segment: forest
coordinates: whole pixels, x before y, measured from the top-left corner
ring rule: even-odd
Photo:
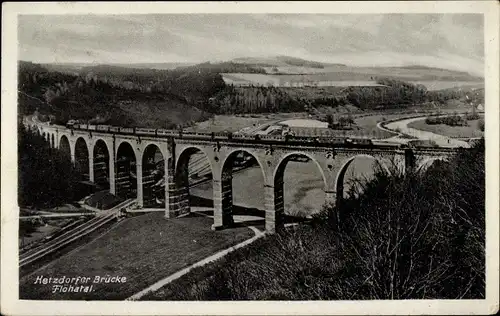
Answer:
[[[205,120],[210,117],[210,113],[206,113],[187,101],[189,97],[198,98],[200,94],[206,93],[200,88],[192,92],[188,91],[174,93],[155,88],[154,84],[147,85],[140,82],[114,81],[106,76],[102,77],[95,75],[88,74],[84,76],[57,72],[50,72],[38,65],[20,62],[18,89],[19,115],[33,114],[36,109],[42,115],[54,116],[53,123],[64,124],[70,119],[99,124],[106,124],[124,126],[173,128],[190,124],[197,121]],[[180,81],[175,81],[179,88],[184,88]]]
[[[450,89],[439,91],[428,91],[424,85],[411,83],[389,78],[378,78],[377,83],[384,86],[334,87],[309,87],[295,88],[255,86],[247,87],[236,87],[229,85],[217,93],[211,100],[211,109],[219,114],[288,112],[303,111],[323,106],[334,108],[350,104],[362,110],[373,110],[402,108],[432,102],[438,105],[444,105],[450,100],[465,100],[466,92],[455,89]]]
[[[18,138],[18,164],[19,168],[18,177],[18,189],[19,187],[18,202],[20,207],[27,207],[42,208],[53,207],[65,203],[73,202],[73,197],[78,196],[78,192],[77,184],[81,177],[74,168],[68,155],[56,149],[50,147],[48,143],[42,136],[25,129],[23,125],[18,124],[19,135]]]

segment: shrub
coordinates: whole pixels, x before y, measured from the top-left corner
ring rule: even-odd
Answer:
[[[468,120],[478,120],[480,118],[479,114],[475,113],[467,113],[465,117],[467,121]]]
[[[467,120],[462,117],[462,116],[456,114],[452,115],[443,117],[427,117],[425,121],[427,125],[428,124],[431,125],[444,124],[450,126],[460,126],[467,125]]]
[[[380,174],[373,181],[365,183],[362,196],[345,201],[340,212],[337,228],[340,249],[351,249],[355,260],[350,264],[358,266],[357,273],[361,274],[367,281],[357,289],[358,298],[408,299],[413,298],[484,298],[484,149],[476,148],[474,153],[463,152],[455,159],[449,163],[442,163],[432,167],[424,174],[412,172],[405,175],[391,176]]]

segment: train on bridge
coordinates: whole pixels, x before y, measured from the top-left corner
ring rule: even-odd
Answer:
[[[367,138],[345,137],[317,136],[308,136],[288,134],[286,135],[249,135],[240,133],[224,132],[213,132],[209,133],[191,132],[180,130],[122,127],[103,125],[77,124],[69,122],[66,127],[73,130],[94,131],[98,132],[124,134],[140,136],[162,137],[193,138],[214,141],[257,141],[263,143],[267,142],[272,143],[304,143],[332,145],[347,147],[353,146],[358,147],[371,147],[375,145],[372,139]],[[383,145],[394,147],[401,147],[401,144],[390,144],[384,143]]]

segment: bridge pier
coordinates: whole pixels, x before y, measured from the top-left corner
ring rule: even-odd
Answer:
[[[93,155],[89,155],[89,180],[90,182],[94,182],[94,162]]]
[[[212,226],[212,230],[218,230],[226,228],[232,226],[234,222],[232,215],[232,209],[233,205],[232,200],[232,178],[230,174],[223,179],[219,180],[213,179],[213,196],[214,212],[213,216],[214,220],[214,224]]]
[[[165,158],[164,168],[165,190],[165,218],[170,218],[175,217],[174,200],[176,185],[174,179],[174,170],[171,159]]]
[[[265,202],[265,228],[268,233],[273,233],[280,230],[284,227],[284,206],[283,185],[282,181],[280,185],[276,186],[265,185],[265,190],[264,194]]]
[[[115,152],[114,148],[111,150],[109,150],[109,182],[110,188],[109,190],[111,194],[116,195],[116,186],[115,167]]]
[[[76,164],[75,154],[76,150],[76,139],[69,139],[69,143],[70,151],[71,162],[73,165],[74,167]]]
[[[137,203],[139,208],[142,208],[143,206],[143,182],[142,169],[142,165],[138,160],[136,163],[136,177],[137,185],[136,189],[137,193]]]

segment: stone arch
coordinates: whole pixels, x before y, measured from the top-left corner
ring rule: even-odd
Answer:
[[[285,190],[285,171],[288,163],[298,158],[306,158],[313,162],[321,177],[322,181],[322,190],[326,194],[328,186],[327,178],[322,167],[318,161],[311,155],[309,153],[296,151],[298,152],[291,152],[282,157],[274,171],[273,176],[274,181],[273,185],[274,189],[274,210],[276,213],[276,225],[279,226],[279,220],[278,216],[281,216],[284,212],[285,200],[284,196]],[[326,202],[326,198],[322,200]]]
[[[256,161],[260,168],[265,184],[267,180],[265,165],[260,161],[258,154],[249,150],[245,148],[235,148],[228,152],[225,156],[221,164],[221,171],[220,169],[221,174],[223,173],[224,169],[224,168],[230,159],[234,159],[236,154],[240,152],[243,152],[253,157]]]
[[[59,149],[63,154],[63,155],[67,156],[67,160],[71,160],[71,149],[69,140],[67,136],[66,135],[62,135],[60,138],[59,143]]]
[[[93,145],[92,156],[93,154],[93,162],[94,182],[99,186],[106,188],[110,188],[110,167],[109,163],[110,157],[110,151],[106,142],[102,139],[96,139]]]
[[[86,140],[82,137],[78,137],[75,143],[75,162],[76,170],[81,174],[84,181],[89,181],[90,177],[89,147]]]
[[[211,157],[204,147],[196,145],[189,145],[187,146],[182,148],[176,155],[176,160],[174,166],[176,170],[181,163],[185,164],[185,160],[190,157],[190,156],[199,152],[203,154],[206,158],[208,162],[210,167],[210,171],[214,174],[216,173],[216,164],[211,158]]]
[[[126,199],[136,197],[137,189],[137,179],[138,173],[136,153],[133,146],[128,141],[122,140],[116,148],[116,195]]]
[[[345,160],[338,172],[335,181],[336,201],[337,205],[343,200],[344,186],[344,177],[346,172],[348,168],[355,159],[361,157],[366,157],[374,159],[387,173],[391,172],[386,162],[381,158],[374,155],[364,154],[357,154],[352,156]]]
[[[127,144],[133,150],[134,154],[134,159],[137,161],[141,161],[142,158],[136,149],[134,144],[133,141],[126,139],[122,139],[118,140],[117,138],[115,149],[115,157],[118,157],[118,151],[121,145]]]
[[[424,172],[430,167],[437,161],[449,161],[449,158],[447,157],[426,157],[419,162],[416,169],[417,172]]]
[[[310,153],[297,151],[298,152],[291,152],[282,157],[278,164],[273,173],[273,178],[276,179],[276,177],[280,175],[280,172],[284,172],[285,167],[286,169],[286,164],[292,159],[297,156],[303,156],[308,158],[315,163],[321,175],[324,182],[325,190],[327,187],[327,179],[323,169],[319,162],[311,155],[309,154]]]
[[[231,226],[234,222],[233,217],[233,202],[234,198],[233,193],[233,173],[234,167],[238,167],[245,168],[245,165],[256,163],[261,170],[263,183],[261,196],[265,195],[266,174],[264,167],[256,153],[245,149],[235,148],[229,152],[221,162],[221,170],[214,182],[214,228]],[[245,215],[249,212],[253,215],[259,216],[262,211],[251,208],[252,209],[244,208],[240,209]],[[257,186],[252,186],[252,190],[259,190]],[[264,209],[267,207],[264,204]]]
[[[165,190],[162,190],[162,180],[164,181],[165,177],[165,170],[164,166],[165,162],[165,156],[160,147],[160,146],[154,143],[149,143],[144,148],[141,159],[142,177],[143,206],[158,206],[160,199],[165,199]]]
[[[179,213],[189,212],[190,207],[190,201],[192,198],[190,192],[190,188],[194,183],[198,184],[212,180],[215,173],[213,162],[210,159],[210,157],[203,148],[196,146],[189,146],[182,149],[177,157],[174,174],[170,184],[174,186],[170,191],[170,195],[174,198],[174,209]],[[204,205],[209,207],[213,205],[211,200],[207,200],[201,199]]]

